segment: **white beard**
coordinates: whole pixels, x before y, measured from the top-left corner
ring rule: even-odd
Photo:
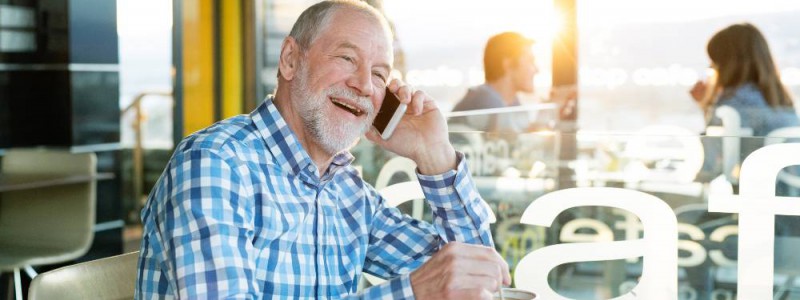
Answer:
[[[295,107],[307,131],[318,145],[327,153],[332,155],[351,148],[357,143],[360,136],[367,132],[376,114],[370,98],[359,96],[349,88],[331,87],[318,94],[312,94],[308,86],[309,75],[307,64],[301,64],[291,89],[292,99],[296,99]],[[363,108],[367,117],[361,122],[349,122],[344,119],[332,117],[324,110],[328,104],[330,96],[351,99]]]

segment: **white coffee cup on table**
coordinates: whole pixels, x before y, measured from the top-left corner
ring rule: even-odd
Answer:
[[[502,288],[503,299],[508,300],[532,300],[536,298],[536,294],[532,292],[520,289],[512,288]],[[494,300],[501,300],[500,292],[494,294]]]

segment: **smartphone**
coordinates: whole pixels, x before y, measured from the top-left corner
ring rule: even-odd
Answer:
[[[373,122],[373,125],[381,135],[382,139],[387,140],[390,138],[406,111],[407,105],[399,102],[399,100],[387,87],[382,105]]]

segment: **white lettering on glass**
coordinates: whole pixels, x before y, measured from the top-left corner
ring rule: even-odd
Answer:
[[[800,143],[785,143],[766,146],[755,151],[743,162],[739,178],[740,186],[739,196],[709,198],[709,211],[720,212],[739,213],[739,234],[737,298],[742,299],[772,299],[774,273],[774,235],[775,215],[800,215],[800,206],[797,198],[775,196],[777,174],[785,167],[800,164]]]
[[[552,269],[561,264],[574,262],[611,260],[635,257],[644,257],[641,277],[638,286],[631,291],[614,299],[677,299],[677,220],[670,207],[657,197],[641,192],[626,189],[593,187],[567,189],[554,192],[541,197],[530,204],[521,217],[521,223],[549,227],[559,213],[571,208],[582,206],[602,206],[618,208],[630,211],[642,221],[645,235],[640,239],[624,241],[558,244],[537,249],[524,257],[517,266],[514,277],[517,287],[535,291],[544,299],[568,299],[560,295],[549,286],[547,276]],[[664,278],[675,278],[675,280],[664,280]]]

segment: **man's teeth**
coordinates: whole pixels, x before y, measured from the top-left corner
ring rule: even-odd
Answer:
[[[357,115],[359,115],[362,113],[361,110],[356,107],[353,106],[336,100],[333,100],[333,102],[348,109],[349,110],[353,113]]]

